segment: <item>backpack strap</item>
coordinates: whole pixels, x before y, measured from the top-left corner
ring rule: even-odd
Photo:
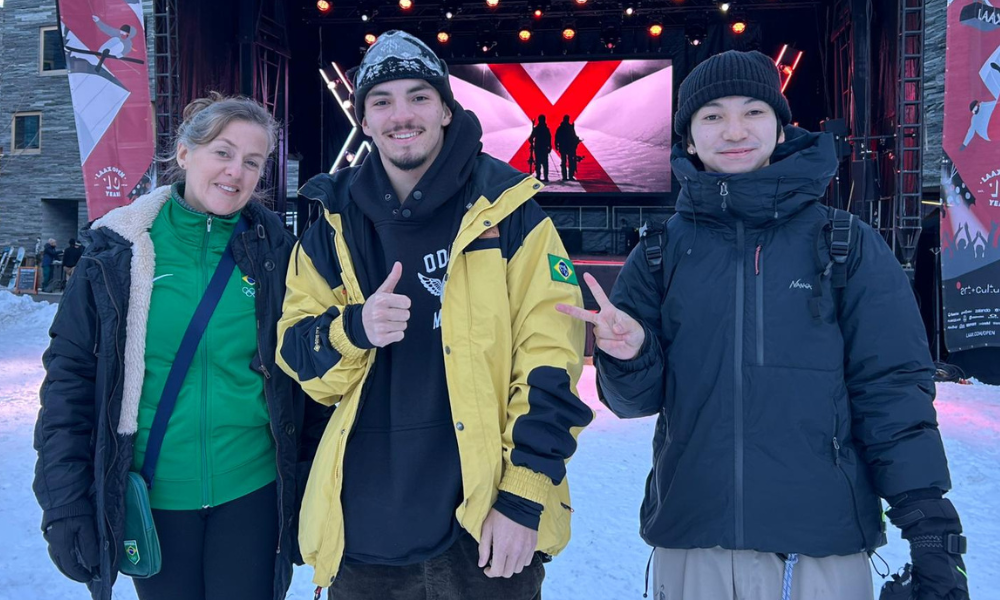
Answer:
[[[842,289],[846,287],[848,275],[848,260],[852,247],[856,240],[855,229],[857,227],[856,216],[848,211],[827,206],[827,221],[820,226],[816,238],[817,263],[820,268],[815,278],[810,306],[811,314],[816,321],[821,321],[821,310],[823,291],[823,278],[831,277],[832,289]]]
[[[650,272],[655,273],[659,272],[662,268],[663,254],[662,249],[664,245],[665,230],[663,226],[659,225],[651,225],[648,221],[639,229],[640,240]],[[650,239],[655,236],[655,240]]]
[[[828,219],[831,231],[830,238],[829,252],[832,263],[832,284],[834,288],[845,288],[847,283],[847,261],[853,239],[853,232],[855,215],[845,210],[828,207]]]

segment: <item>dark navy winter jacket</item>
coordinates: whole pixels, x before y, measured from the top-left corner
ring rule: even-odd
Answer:
[[[597,362],[602,398],[619,417],[658,416],[653,443],[653,463],[641,512],[641,534],[650,545],[669,548],[725,548],[824,556],[871,551],[881,542],[881,500],[916,488],[950,488],[949,474],[933,406],[933,369],[924,332],[906,276],[883,239],[867,225],[861,225],[849,255],[847,288],[833,291],[829,277],[817,278],[830,256],[820,231],[829,219],[819,200],[837,168],[831,137],[786,127],[786,142],[777,148],[770,166],[743,175],[702,172],[676,146],[672,163],[682,187],[675,216],[665,224],[662,271],[651,273],[641,244],[632,252],[613,289],[611,302],[643,323],[648,336],[637,358],[623,362],[598,352]],[[809,310],[813,286],[823,285],[820,319]]]

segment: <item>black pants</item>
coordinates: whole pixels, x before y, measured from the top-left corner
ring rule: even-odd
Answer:
[[[508,579],[487,577],[478,564],[478,544],[470,534],[464,532],[453,546],[442,555],[415,565],[395,566],[343,564],[329,592],[329,600],[541,600],[541,588],[544,577],[544,568],[540,554],[536,553],[531,565]]]
[[[210,600],[236,598],[243,600],[272,600],[274,595],[274,578],[278,531],[276,484],[272,483],[254,492],[216,507],[190,511],[152,510],[162,553],[162,567],[158,575],[145,579],[134,579],[139,600]]]
[[[548,181],[549,173],[549,151],[538,152],[536,167],[536,178]]]

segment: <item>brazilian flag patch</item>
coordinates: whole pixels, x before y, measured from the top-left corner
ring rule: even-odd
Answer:
[[[548,257],[550,268],[550,275],[552,280],[579,286],[574,266],[568,258],[563,258],[549,253]]]

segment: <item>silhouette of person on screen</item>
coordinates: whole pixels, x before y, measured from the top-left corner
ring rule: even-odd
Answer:
[[[563,180],[575,180],[575,176],[578,162],[577,148],[581,140],[577,135],[575,129],[575,124],[571,123],[568,115],[564,115],[563,119],[556,131],[555,136],[555,143],[556,149],[561,158],[561,176]]]
[[[534,158],[535,177],[548,182],[549,170],[548,158],[552,148],[552,134],[547,124],[545,115],[538,116],[538,123],[533,129],[529,139]]]

